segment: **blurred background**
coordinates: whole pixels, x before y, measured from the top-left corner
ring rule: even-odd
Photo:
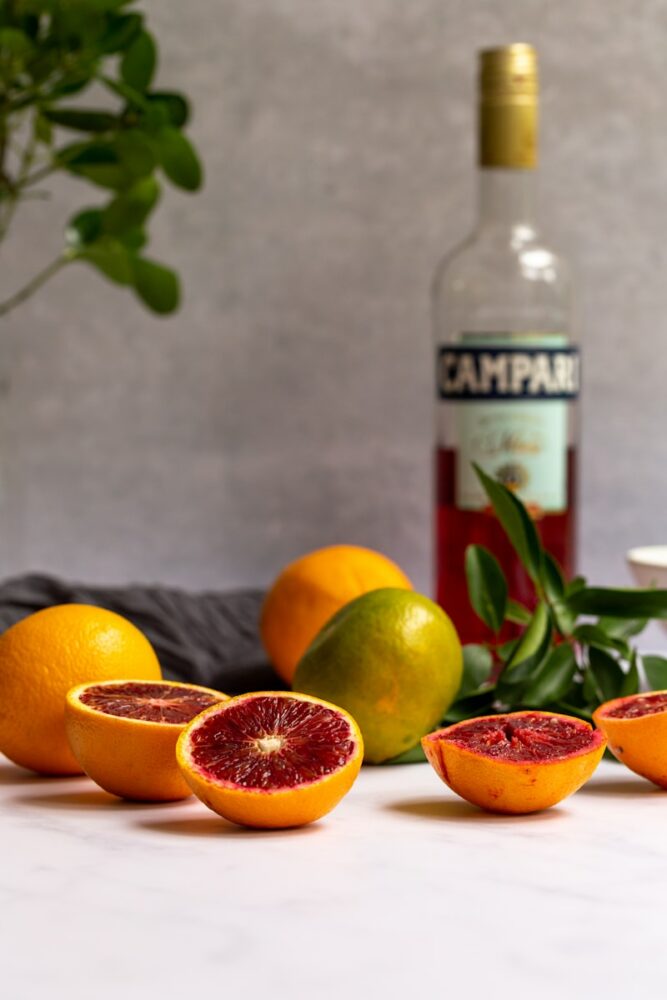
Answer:
[[[581,568],[597,582],[625,582],[624,552],[629,546],[666,541],[667,438],[665,434],[667,145],[667,2],[588,0],[566,6],[525,0],[318,0],[150,0],[143,5],[161,47],[161,77],[190,95],[195,110],[191,132],[206,165],[206,187],[195,197],[171,191],[155,220],[153,250],[180,270],[186,296],[181,312],[165,321],[151,317],[125,294],[77,264],[2,323],[2,365],[10,387],[5,423],[3,487],[10,518],[2,572],[40,569],[91,582],[146,581],[210,588],[267,584],[284,563],[313,547],[337,541],[364,544],[386,551],[429,593],[431,589],[431,456],[433,383],[428,294],[435,262],[470,229],[475,213],[475,68],[477,48],[516,40],[537,45],[542,78],[541,187],[544,216],[577,267],[579,327],[584,347]],[[27,205],[2,261],[0,288],[8,294],[60,248],[63,222],[82,203],[80,183],[58,180],[58,199]]]

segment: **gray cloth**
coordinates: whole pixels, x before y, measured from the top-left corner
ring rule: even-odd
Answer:
[[[259,639],[258,624],[263,592],[256,590],[190,593],[178,589],[154,586],[100,587],[68,583],[46,575],[31,574],[9,579],[0,585],[0,631],[40,608],[63,603],[82,603],[100,606],[114,611],[129,619],[148,637],[158,655],[165,677],[205,685],[231,694],[254,690],[284,688],[283,684],[269,665]]]

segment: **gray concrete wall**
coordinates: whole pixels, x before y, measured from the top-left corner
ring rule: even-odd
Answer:
[[[162,81],[190,92],[197,112],[192,130],[205,159],[208,181],[200,197],[170,194],[157,219],[154,252],[179,267],[187,295],[182,313],[167,321],[153,319],[123,293],[80,267],[65,274],[2,326],[2,349],[12,385],[5,416],[9,526],[5,531],[5,569],[40,568],[91,581],[155,580],[207,587],[266,583],[284,562],[312,546],[343,540],[379,547],[398,560],[424,589],[430,585],[430,514],[431,356],[427,300],[430,276],[438,255],[465,233],[473,215],[473,73],[476,48],[514,40],[533,41],[540,49],[544,84],[542,192],[555,228],[578,262],[585,347],[582,566],[599,580],[624,579],[623,554],[628,545],[666,540],[667,444],[664,395],[667,370],[667,2],[595,0],[561,4],[535,0],[318,0],[152,0],[145,5],[162,44]],[[67,212],[87,199],[80,184],[60,184],[54,201],[29,205],[1,255],[0,284],[6,293],[57,249]]]

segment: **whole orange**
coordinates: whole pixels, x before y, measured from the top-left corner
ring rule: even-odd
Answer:
[[[95,606],[66,604],[38,611],[9,628],[0,638],[0,751],[21,766],[46,774],[64,775],[81,773],[81,767],[70,749],[65,731],[64,716],[66,694],[71,687],[84,682],[128,678],[154,680],[161,679],[160,665],[150,642],[134,625],[118,614]]]
[[[356,597],[373,590],[390,587],[413,590],[411,582],[397,565],[381,553],[359,546],[337,545],[320,549],[305,555],[288,565],[279,575],[268,592],[261,612],[260,631],[263,644],[276,671],[286,682],[291,683],[299,660],[319,631],[338,610]]]

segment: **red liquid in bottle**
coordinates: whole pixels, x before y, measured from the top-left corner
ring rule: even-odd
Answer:
[[[437,448],[436,453],[436,593],[438,602],[451,618],[463,643],[475,643],[489,641],[495,637],[476,615],[469,602],[464,565],[466,547],[471,544],[483,545],[496,556],[507,578],[510,596],[528,607],[534,606],[534,591],[531,581],[519,561],[497,518],[490,507],[483,510],[464,510],[456,507],[456,452],[452,449]],[[567,508],[563,512],[539,515],[535,522],[544,546],[558,562],[567,578],[573,575],[576,528],[576,450],[570,446],[567,457]],[[512,626],[505,626],[499,639],[506,640],[518,633]]]

